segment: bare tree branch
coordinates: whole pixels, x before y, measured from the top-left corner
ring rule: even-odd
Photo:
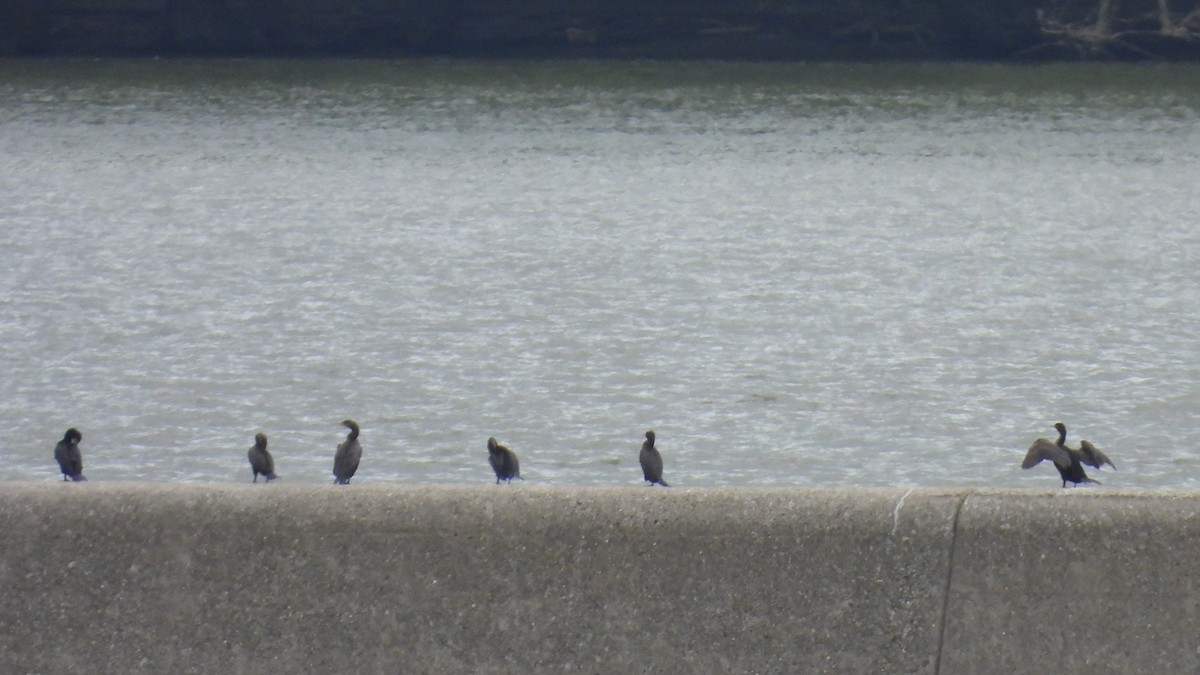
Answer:
[[[1052,15],[1044,9],[1038,9],[1036,15],[1040,31],[1053,40],[1036,48],[1057,47],[1073,49],[1083,58],[1101,56],[1112,56],[1116,53],[1134,54],[1147,58],[1159,58],[1152,49],[1164,46],[1164,39],[1171,43],[1200,43],[1200,6],[1180,18],[1171,11],[1170,0],[1155,0],[1155,11],[1139,14],[1122,14],[1123,4],[1118,0],[1096,0],[1095,17],[1085,16],[1070,17],[1061,15]]]

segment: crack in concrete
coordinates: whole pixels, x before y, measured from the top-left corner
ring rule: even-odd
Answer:
[[[914,487],[906,491],[899,499],[893,511],[893,526],[891,530],[890,536],[895,536],[898,529],[900,511],[906,499],[916,488]]]
[[[945,641],[945,635],[954,568],[954,557],[957,541],[957,530],[962,509],[970,493],[964,493],[960,499],[953,516],[951,537],[947,563],[946,581],[943,591],[943,600],[941,613],[939,618],[937,647],[933,675],[940,675]]]

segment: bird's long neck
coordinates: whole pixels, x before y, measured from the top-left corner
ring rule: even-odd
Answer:
[[[1064,426],[1063,428],[1059,429],[1059,436],[1056,443],[1059,446],[1065,446],[1066,434],[1066,430]]]
[[[359,435],[359,429],[356,427],[352,427],[347,437],[348,440],[356,440]]]

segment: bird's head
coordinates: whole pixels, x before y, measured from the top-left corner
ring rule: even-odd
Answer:
[[[255,442],[257,446],[262,447],[266,447],[267,443],[267,437],[265,433],[260,432],[255,435]]]

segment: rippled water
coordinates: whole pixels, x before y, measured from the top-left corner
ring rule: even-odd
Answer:
[[[1107,486],[1200,486],[1200,227],[1200,69],[1187,66],[1060,66],[1056,67],[291,61],[0,61],[0,428],[0,479],[55,480],[52,447],[69,424],[81,428],[86,469],[92,479],[249,481],[245,453],[258,429],[267,433],[286,482],[326,482],[345,416],[362,423],[365,454],[357,482],[490,482],[485,440],[494,435],[518,452],[528,481],[638,485],[637,452],[645,429],[656,429],[669,481],[678,486],[774,484],[1057,486],[1053,468],[1018,469],[1024,449],[1058,419],[1108,452],[1121,470],[1100,476]]]

